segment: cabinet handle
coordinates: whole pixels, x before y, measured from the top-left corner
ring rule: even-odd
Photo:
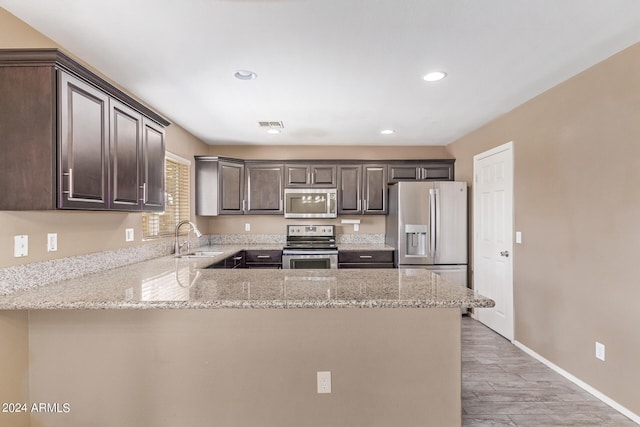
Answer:
[[[239,260],[242,260],[242,256],[236,256],[238,257],[234,257],[231,259],[235,261]]]
[[[65,193],[68,193],[68,197],[69,199],[73,198],[73,172],[72,168],[69,168],[69,172],[67,173],[63,173],[63,176],[68,176],[68,186],[69,190]]]
[[[312,177],[311,173],[309,171],[308,176],[308,177],[307,181],[311,184],[313,184]]]
[[[141,202],[146,203],[147,198],[146,195],[146,183],[143,183],[143,185],[139,187],[142,189],[142,197]]]
[[[360,255],[359,258],[364,259],[370,259],[373,257],[370,255]]]
[[[244,212],[246,209],[246,200],[242,200],[242,211]]]
[[[269,255],[258,255],[257,258],[260,259],[269,259],[272,257]]]
[[[357,211],[360,211],[361,209],[361,199],[358,199],[357,202]]]

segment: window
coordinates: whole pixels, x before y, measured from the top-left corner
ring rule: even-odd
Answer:
[[[190,219],[189,181],[190,175],[190,162],[168,152],[165,161],[165,211],[162,213],[143,213],[142,226],[143,238],[152,238],[172,236],[174,235],[176,225],[181,221]]]

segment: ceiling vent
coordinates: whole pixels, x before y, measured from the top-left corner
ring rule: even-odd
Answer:
[[[263,128],[276,129],[283,129],[284,127],[282,121],[258,121],[258,123],[259,127]]]

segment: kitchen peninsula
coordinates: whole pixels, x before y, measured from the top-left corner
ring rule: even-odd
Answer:
[[[464,288],[449,284],[426,270],[397,269],[341,270],[212,270],[203,268],[228,254],[231,249],[209,258],[183,258],[163,257],[0,297],[0,321],[19,323],[28,334],[29,360],[22,369],[25,402],[69,403],[69,413],[2,414],[3,416],[28,417],[42,426],[93,425],[97,426],[184,425],[263,426],[419,426],[432,425],[453,426],[461,424],[460,307],[491,307],[494,302]],[[331,394],[317,393],[316,372],[331,371]]]

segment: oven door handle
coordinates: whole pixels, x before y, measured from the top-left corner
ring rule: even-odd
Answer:
[[[317,255],[337,255],[338,253],[337,251],[333,250],[284,250],[283,252],[283,256],[286,255],[312,255],[310,256]]]

